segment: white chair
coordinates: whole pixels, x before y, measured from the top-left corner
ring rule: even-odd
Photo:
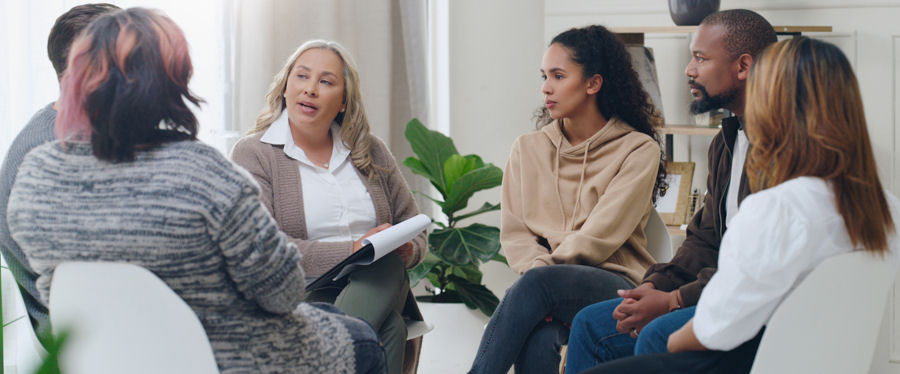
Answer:
[[[670,261],[673,256],[672,244],[667,227],[659,214],[655,209],[652,209],[645,230],[645,234],[647,238],[647,249],[656,261],[661,263]]]
[[[408,320],[406,321],[407,329],[407,340],[412,340],[426,334],[434,329],[434,325],[425,321]]]
[[[219,373],[206,333],[196,315],[182,299],[154,274],[139,266],[121,263],[96,263],[70,262],[61,264],[55,269],[51,285],[49,310],[53,330],[56,335],[62,330],[70,330],[70,335],[61,352],[60,367],[66,374],[173,373]]]
[[[26,310],[21,292],[11,272],[0,256],[0,294],[2,298],[0,305],[2,312],[3,338],[2,343],[3,361],[3,374],[34,373],[47,353],[38,340]]]
[[[858,251],[829,258],[810,273],[784,300],[776,310],[766,327],[750,374],[797,373],[837,374],[856,373],[867,373],[870,367],[888,294],[892,281],[893,268],[888,260],[883,260],[866,252]]]

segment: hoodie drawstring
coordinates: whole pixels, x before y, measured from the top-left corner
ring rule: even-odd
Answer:
[[[562,136],[560,136],[556,142],[555,151],[555,185],[557,194],[558,202],[558,206],[561,212],[561,216],[563,217],[564,221],[564,228],[569,227],[565,219],[566,216],[564,211],[563,204],[561,197],[561,193],[559,187],[559,168],[560,148],[562,140]]]
[[[563,207],[563,203],[559,186],[560,150],[562,140],[561,136],[557,141],[555,153],[556,153],[555,162],[555,184],[559,206],[561,214],[564,219],[564,231],[570,231],[574,230],[574,226],[580,204],[580,198],[582,191],[586,170],[586,163],[591,141],[587,140],[585,144],[585,149],[582,161],[582,167],[577,192],[575,196],[575,203],[573,211],[570,218],[566,219],[567,218]]]
[[[578,187],[577,192],[575,196],[575,204],[572,215],[571,222],[572,227],[569,227],[568,231],[574,230],[574,221],[576,217],[578,210],[580,206],[580,198],[581,194],[586,171],[586,162],[588,154],[590,147],[590,140],[587,140],[585,146],[585,150],[582,162],[582,168]],[[557,190],[558,188],[558,180],[557,182]]]

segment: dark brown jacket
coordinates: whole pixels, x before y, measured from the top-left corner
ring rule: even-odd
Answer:
[[[692,306],[697,304],[702,290],[715,272],[717,267],[720,242],[726,229],[725,220],[726,211],[725,202],[729,186],[733,150],[740,123],[737,117],[723,118],[721,131],[715,136],[708,150],[708,169],[707,191],[703,208],[695,214],[688,226],[685,240],[670,262],[656,264],[650,267],[646,273],[643,282],[651,282],[656,289],[664,291],[679,289],[685,306]],[[740,203],[750,192],[747,176],[743,173],[739,185],[738,203]]]

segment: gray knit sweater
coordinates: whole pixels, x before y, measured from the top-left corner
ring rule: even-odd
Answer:
[[[354,371],[354,350],[350,333],[337,316],[300,303],[304,293],[304,278],[298,250],[279,229],[258,198],[258,188],[251,178],[212,148],[201,143],[184,141],[166,144],[154,150],[138,153],[134,162],[113,164],[95,159],[87,142],[63,145],[59,142],[47,143],[28,154],[22,164],[11,193],[8,214],[10,231],[38,276],[36,285],[46,306],[54,266],[66,261],[112,261],[139,264],[155,273],[192,307],[205,327],[222,373],[342,373]]]
[[[25,306],[39,337],[43,337],[43,331],[49,331],[49,321],[46,308],[39,300],[38,292],[35,286],[37,275],[29,265],[17,243],[10,238],[7,220],[7,208],[10,194],[18,169],[27,153],[36,147],[55,140],[53,129],[57,113],[51,102],[34,114],[27,124],[11,144],[0,172],[0,252],[7,263],[14,277],[23,291],[23,297]]]

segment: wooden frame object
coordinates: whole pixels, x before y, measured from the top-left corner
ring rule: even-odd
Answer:
[[[690,192],[695,164],[692,162],[668,162],[666,167],[668,176],[667,180],[669,184],[665,195],[657,200],[656,208],[666,225],[681,225],[685,223],[687,219],[686,214],[688,208]]]

